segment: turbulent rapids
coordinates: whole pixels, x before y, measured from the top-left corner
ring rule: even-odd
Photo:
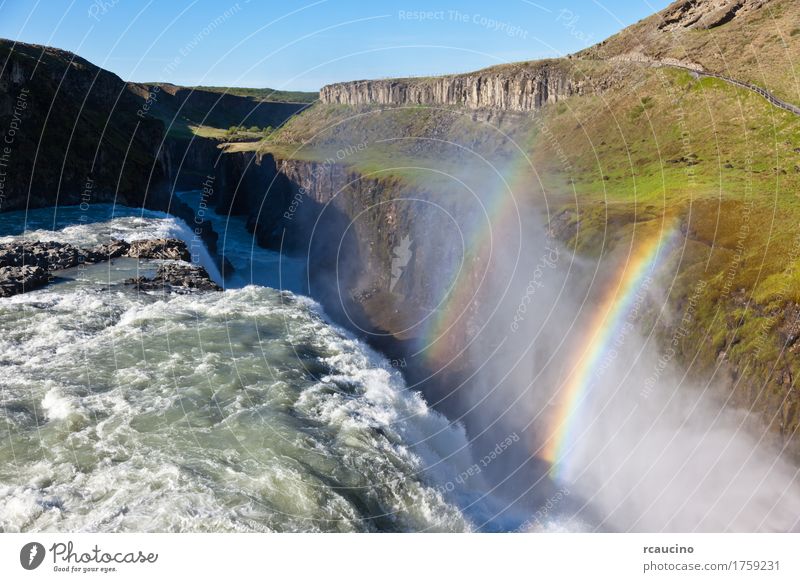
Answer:
[[[139,293],[121,281],[154,268],[159,261],[119,260],[61,272],[49,287],[0,301],[0,358],[3,364],[0,397],[0,531],[462,531],[474,528],[444,484],[472,463],[464,431],[430,409],[419,395],[406,389],[398,372],[376,353],[326,321],[316,303],[299,295],[253,284],[220,292],[173,295]],[[2,215],[3,243],[24,237],[80,243],[159,236],[189,237],[186,225],[165,214],[99,206],[84,214],[73,208]],[[213,270],[209,255],[203,252],[200,260]],[[10,226],[28,223],[26,233]]]

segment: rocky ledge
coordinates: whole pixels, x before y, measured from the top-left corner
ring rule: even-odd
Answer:
[[[160,238],[128,242],[116,239],[90,248],[81,248],[71,244],[52,241],[28,241],[0,244],[0,297],[7,297],[39,288],[47,284],[52,278],[51,272],[75,267],[82,264],[92,264],[121,257],[183,261],[189,262],[190,256],[186,243],[178,239]],[[159,267],[155,280],[137,279],[137,284],[141,289],[150,285],[161,290],[167,285],[171,288],[187,288],[203,290],[219,290],[202,267],[179,264],[169,264]]]
[[[35,266],[47,271],[64,269],[73,267],[83,262],[88,262],[88,252],[69,244],[50,241],[43,242],[37,241],[4,244],[0,245],[0,267],[14,267]]]
[[[0,267],[29,265],[38,266],[49,271],[67,269],[86,263],[95,263],[119,257],[177,260],[190,261],[190,254],[185,243],[179,239],[167,238],[127,241],[114,239],[109,242],[85,249],[66,243],[51,241],[29,241],[0,244]]]
[[[182,293],[188,290],[209,291],[218,291],[222,289],[212,281],[206,269],[200,266],[177,263],[160,265],[154,278],[138,277],[126,280],[124,283],[135,286],[141,291],[158,291]]]

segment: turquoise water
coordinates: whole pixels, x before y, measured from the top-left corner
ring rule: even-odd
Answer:
[[[277,252],[262,248],[257,245],[252,234],[246,229],[246,219],[241,216],[218,215],[212,208],[200,207],[204,203],[202,191],[189,191],[176,193],[180,199],[195,210],[197,220],[208,221],[218,235],[217,254],[229,262],[235,270],[224,282],[225,288],[236,288],[251,284],[293,291],[297,293],[307,293],[306,259],[284,256]],[[192,252],[202,247],[202,242],[195,239],[192,245]]]

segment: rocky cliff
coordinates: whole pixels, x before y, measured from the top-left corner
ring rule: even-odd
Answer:
[[[179,139],[167,137],[160,151],[160,156],[168,182],[170,191],[200,189],[209,176],[215,176],[221,153],[219,140],[195,136],[188,139]]]
[[[744,17],[752,11],[759,9],[770,0],[678,0],[663,11],[663,20],[659,25],[659,29],[670,31],[681,29],[711,29],[727,23],[735,19]]]
[[[329,317],[356,333],[400,366],[410,384],[422,391],[444,411],[458,419],[469,413],[458,400],[446,398],[455,387],[463,384],[467,373],[465,362],[456,358],[445,368],[431,361],[419,347],[427,320],[437,308],[443,283],[449,280],[455,266],[463,259],[463,248],[450,244],[468,230],[468,212],[479,205],[462,191],[447,193],[411,183],[391,174],[365,172],[351,164],[332,161],[289,158],[276,153],[230,152],[222,156],[214,183],[214,202],[221,211],[245,215],[260,246],[305,258],[308,266],[309,294],[321,303]],[[463,334],[458,330],[445,341],[462,346]],[[404,259],[398,270],[398,257]]]
[[[367,80],[338,83],[322,87],[319,100],[323,103],[356,106],[373,104],[386,105],[422,105],[461,106],[471,109],[495,109],[523,112],[536,110],[543,106],[572,96],[599,93],[618,83],[622,79],[617,75],[593,75],[594,69],[587,66],[575,66],[567,60],[554,61],[540,61],[495,67],[468,74],[426,78]]]
[[[418,305],[430,305],[437,299],[431,278],[425,276],[422,266],[445,263],[437,254],[448,252],[446,245],[426,244],[417,248],[403,278],[391,286],[391,267],[393,249],[411,232],[427,232],[430,239],[452,226],[447,215],[459,212],[462,201],[459,196],[446,197],[412,185],[396,177],[381,174],[365,175],[347,164],[286,158],[270,154],[241,152],[224,154],[214,181],[214,202],[220,212],[246,215],[260,245],[308,257],[312,279],[324,287],[330,282],[325,278],[336,277],[339,284],[335,295],[343,294],[346,302],[387,294],[390,288],[393,301],[401,303],[406,298]],[[432,212],[428,201],[434,198],[441,212]]]
[[[303,103],[265,102],[255,98],[202,90],[194,90],[167,84],[149,85],[130,83],[68,51],[0,39],[0,211],[58,204],[87,204],[112,201],[133,206],[145,206],[167,209],[172,189],[197,187],[215,172],[218,141],[193,135],[188,129],[189,123],[225,129],[233,125],[278,126],[308,105]]]
[[[282,158],[253,152],[227,153],[221,160],[214,184],[214,202],[221,213],[245,214],[260,245],[289,253],[307,256],[311,267],[311,275],[319,286],[320,296],[327,294],[330,277],[338,276],[348,300],[367,288],[388,287],[390,272],[385,267],[391,260],[391,248],[398,242],[397,233],[399,226],[409,227],[409,221],[424,215],[412,212],[403,213],[403,225],[397,220],[398,204],[392,204],[390,200],[401,191],[410,197],[411,189],[393,180],[364,176],[343,164]],[[417,289],[413,294],[418,297],[421,290]]]

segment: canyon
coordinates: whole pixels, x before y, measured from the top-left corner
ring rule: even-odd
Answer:
[[[788,0],[764,2],[680,2],[602,43],[564,59],[508,64],[472,73],[429,78],[362,80],[324,86],[314,106],[230,101],[167,86],[130,85],[70,54],[40,47],[4,44],[0,116],[4,124],[14,111],[14,97],[35,78],[30,107],[20,122],[30,137],[19,140],[13,154],[15,178],[7,182],[3,209],[111,200],[173,212],[191,223],[194,212],[177,202],[173,192],[209,184],[209,203],[221,213],[244,215],[260,246],[308,258],[311,294],[320,300],[332,318],[359,333],[389,357],[410,363],[404,372],[433,402],[441,399],[470,372],[456,361],[447,374],[430,379],[437,369],[414,349],[423,331],[414,325],[436,306],[438,282],[428,266],[455,260],[435,236],[453,230],[448,216],[465,216],[465,203],[461,195],[440,193],[437,180],[419,179],[420,167],[445,173],[484,157],[500,168],[528,155],[535,170],[518,189],[541,214],[543,222],[562,247],[592,259],[615,260],[637,232],[674,219],[684,249],[665,303],[673,317],[660,317],[657,302],[643,318],[667,345],[690,300],[696,304],[695,329],[680,341],[673,358],[700,379],[723,378],[730,404],[754,411],[785,448],[799,455],[800,397],[794,383],[798,375],[796,317],[799,301],[789,268],[776,258],[774,239],[790,248],[791,193],[797,188],[800,160],[796,117],[717,79],[699,78],[677,67],[652,67],[652,62],[695,65],[765,89],[796,105],[797,93],[785,68],[754,77],[736,39],[739,34],[774,51],[784,41],[790,59],[798,43],[787,42],[798,9]],[[181,116],[182,107],[194,110],[192,122],[213,119],[217,129],[246,124],[282,126],[266,139],[242,143],[170,130],[170,120]],[[415,246],[398,279],[391,266],[408,233],[429,232],[431,240]],[[753,190],[768,188],[787,205],[774,232],[769,201],[752,202]],[[63,124],[50,128],[41,112],[63,99]],[[703,133],[708,126],[708,98],[719,115],[713,136]],[[747,237],[748,259],[733,264],[739,237]],[[452,338],[454,351],[469,340],[468,328]],[[41,51],[50,65],[33,75],[34,61]],[[691,295],[698,276],[708,283],[701,298]],[[75,125],[87,129],[76,143],[65,139]],[[220,234],[198,225],[211,248]],[[727,159],[716,159],[713,146],[719,138]],[[64,164],[34,164],[38,154]],[[720,305],[739,317],[713,315]],[[776,22],[783,27],[776,36],[767,29]],[[756,129],[773,123],[774,134]],[[474,176],[452,172],[466,183]],[[760,259],[767,270],[752,273]],[[432,169],[432,158],[447,162]],[[778,238],[757,238],[764,231]],[[675,34],[689,44],[673,43]]]

